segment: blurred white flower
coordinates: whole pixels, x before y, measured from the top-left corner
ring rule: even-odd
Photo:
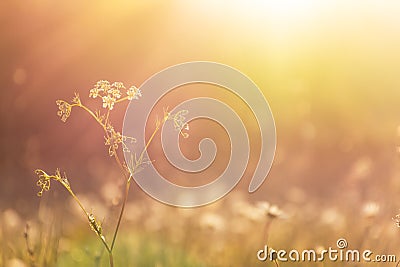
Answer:
[[[373,162],[371,158],[367,157],[361,157],[353,163],[353,164],[348,175],[349,178],[353,180],[361,180],[366,178],[370,173],[373,166]]]
[[[256,205],[257,208],[264,213],[264,215],[269,217],[270,218],[274,219],[275,218],[285,218],[288,216],[276,205],[271,205],[270,203],[263,201],[261,202],[257,202]]]
[[[17,258],[14,258],[8,261],[7,262],[5,266],[6,267],[27,267],[27,266],[22,260]]]
[[[212,213],[206,213],[200,217],[200,226],[204,228],[209,229],[216,231],[220,231],[224,230],[225,226],[225,224],[224,219],[220,216],[216,214]]]
[[[324,209],[322,213],[321,214],[321,223],[329,225],[337,229],[343,226],[345,221],[344,216],[340,213],[338,212],[336,208],[327,208],[329,209]]]
[[[21,218],[17,212],[13,209],[8,209],[3,212],[3,227],[6,227],[6,229],[15,229],[21,227],[21,222],[22,224]]]
[[[284,212],[280,209],[279,208],[278,206],[274,205],[272,206],[271,206],[269,210],[267,215],[272,218],[281,218],[285,217],[285,216]]]
[[[263,201],[258,202],[256,203],[256,207],[266,213],[268,213],[271,206],[269,202]]]
[[[362,210],[363,215],[367,218],[372,218],[377,216],[380,210],[380,207],[378,203],[374,202],[371,201],[364,204]]]
[[[244,201],[240,201],[236,203],[235,202],[234,210],[237,214],[246,218],[251,221],[256,222],[262,221],[264,219],[266,206],[262,206],[264,205],[268,205],[269,206],[266,201],[264,204],[259,204],[263,207],[258,207],[258,203],[256,206],[250,204]]]

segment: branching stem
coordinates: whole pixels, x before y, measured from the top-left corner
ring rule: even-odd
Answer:
[[[91,227],[101,241],[108,253],[110,267],[114,267],[113,256],[113,252],[127,201],[132,180],[144,161],[144,157],[146,152],[159,130],[166,121],[170,119],[174,121],[175,128],[182,130],[185,124],[183,115],[187,113],[187,111],[179,113],[175,116],[171,116],[167,109],[164,110],[164,115],[162,120],[157,119],[154,131],[146,143],[137,160],[135,153],[135,159],[125,165],[121,161],[117,151],[118,147],[121,142],[125,152],[126,145],[123,140],[134,140],[134,138],[122,136],[120,132],[115,131],[109,120],[110,116],[110,112],[115,104],[127,100],[138,99],[141,95],[140,90],[133,86],[127,90],[127,96],[121,98],[120,92],[119,88],[125,88],[122,83],[117,82],[111,85],[108,81],[99,81],[96,85],[94,89],[90,90],[90,96],[94,98],[100,96],[103,101],[103,107],[107,108],[107,112],[103,115],[98,111],[94,112],[82,103],[77,93],[71,103],[61,100],[55,101],[59,107],[58,115],[62,118],[60,119],[65,122],[69,116],[73,107],[79,107],[88,113],[102,128],[104,132],[106,140],[106,145],[109,145],[109,155],[113,157],[121,170],[125,179],[125,189],[117,223],[113,235],[110,245],[102,233],[101,225],[96,219],[93,214],[89,213],[82,203],[73,191],[66,177],[61,175],[58,169],[54,175],[50,175],[39,169],[35,171],[39,177],[37,185],[41,187],[41,191],[37,194],[41,196],[43,192],[50,190],[50,182],[52,179],[60,182],[69,193],[78,205],[88,220]]]

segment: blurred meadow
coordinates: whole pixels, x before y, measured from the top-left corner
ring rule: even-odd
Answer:
[[[39,198],[34,170],[41,167],[51,173],[58,167],[65,173],[80,199],[101,221],[106,237],[110,238],[122,200],[123,185],[118,168],[108,154],[101,129],[82,110],[74,110],[65,124],[57,115],[56,99],[70,100],[76,91],[90,107],[102,104],[89,97],[89,91],[98,80],[118,81],[139,87],[147,78],[169,66],[189,61],[214,61],[234,67],[250,77],[259,87],[268,101],[275,119],[277,134],[277,146],[274,164],[266,181],[257,192],[248,195],[247,190],[258,154],[257,147],[259,140],[253,118],[244,104],[218,87],[203,85],[202,95],[212,96],[233,104],[244,119],[252,141],[251,161],[243,178],[235,190],[216,203],[196,209],[179,209],[162,204],[149,197],[135,183],[131,188],[115,251],[115,266],[275,266],[274,262],[258,262],[256,253],[266,244],[275,249],[317,249],[335,247],[338,238],[346,238],[351,249],[369,249],[376,254],[393,254],[400,260],[400,230],[392,219],[400,210],[400,1],[292,1],[94,1],[6,0],[0,2],[0,83],[1,87],[0,110],[0,266],[10,267],[37,266],[108,266],[107,255],[75,203],[61,185],[53,182],[51,190]],[[182,145],[184,153],[193,158],[197,156],[196,138],[212,136],[221,147],[226,143],[226,133],[215,125],[204,125],[193,123],[189,132],[193,141]],[[197,94],[187,85],[168,94],[158,108],[172,106]],[[395,266],[395,263],[301,263],[280,262],[278,266]],[[225,156],[219,156],[212,169],[200,177],[204,183],[218,176],[226,164]],[[112,120],[116,128],[121,129],[126,103],[114,108]],[[156,142],[151,154],[160,161],[164,159]],[[164,170],[172,172],[166,163]]]

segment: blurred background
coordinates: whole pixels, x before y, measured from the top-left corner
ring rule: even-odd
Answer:
[[[83,102],[100,107],[101,103],[88,97],[89,91],[98,80],[104,79],[138,86],[155,73],[171,65],[196,60],[220,62],[240,70],[257,84],[268,101],[274,116],[277,130],[277,148],[275,161],[267,180],[257,192],[251,195],[246,193],[252,171],[251,166],[236,190],[216,204],[193,210],[181,210],[163,205],[146,196],[136,185],[131,188],[125,231],[130,234],[120,241],[124,244],[135,242],[135,253],[148,256],[145,263],[125,259],[126,266],[195,266],[190,259],[202,266],[242,266],[247,263],[258,264],[254,253],[266,243],[261,240],[255,241],[264,228],[265,218],[257,218],[256,202],[265,201],[278,206],[287,216],[273,225],[268,237],[272,246],[279,248],[304,248],[316,246],[333,246],[338,238],[345,237],[354,248],[367,247],[379,253],[399,254],[399,231],[391,220],[399,211],[400,176],[399,163],[400,127],[400,15],[400,3],[396,1],[189,1],[66,1],[17,1],[0,2],[0,83],[1,87],[0,130],[0,210],[2,214],[2,265],[14,259],[25,260],[22,232],[27,221],[41,229],[49,217],[62,221],[60,228],[52,234],[60,241],[59,267],[65,257],[72,265],[93,255],[80,252],[78,233],[92,236],[84,219],[76,217],[76,221],[65,214],[74,214],[74,205],[61,186],[56,185],[40,199],[37,195],[35,168],[42,168],[51,174],[57,167],[66,172],[74,188],[104,220],[105,228],[113,227],[120,202],[121,188],[117,178],[120,172],[108,155],[101,129],[82,110],[74,110],[67,123],[62,123],[57,115],[56,99],[71,100],[75,91],[80,94]],[[120,104],[115,110],[112,119],[116,128],[121,128],[126,104]],[[182,221],[187,232],[179,234],[170,220]],[[165,255],[177,254],[184,258],[181,263],[170,262]],[[203,91],[224,98],[218,88],[207,88]],[[185,92],[168,96],[171,103]],[[249,209],[245,216],[236,213],[238,209]],[[147,244],[145,253],[140,253],[142,243]],[[249,132],[255,129],[249,118]],[[207,235],[218,239],[211,242]]]

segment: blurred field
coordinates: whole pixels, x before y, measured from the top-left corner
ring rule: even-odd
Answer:
[[[106,0],[86,3],[42,1],[1,1],[0,6],[0,71],[1,98],[0,103],[0,171],[0,267],[32,266],[24,239],[25,224],[29,223],[29,243],[33,251],[36,266],[107,266],[106,254],[85,220],[62,187],[55,184],[42,198],[38,198],[34,168],[44,168],[50,172],[58,168],[66,172],[76,192],[104,223],[105,234],[110,234],[114,226],[122,191],[116,165],[109,159],[101,131],[85,114],[74,111],[66,125],[57,118],[55,99],[70,99],[76,90],[90,106],[97,103],[88,99],[88,91],[97,80],[104,79],[139,85],[153,74],[171,65],[194,60],[216,61],[237,68],[250,77],[262,90],[271,107],[276,122],[278,142],[275,161],[268,179],[258,192],[250,195],[246,193],[251,173],[251,167],[235,191],[213,205],[191,210],[183,210],[163,205],[146,196],[135,184],[131,190],[127,210],[116,247],[116,266],[275,266],[271,262],[259,263],[255,255],[266,243],[265,226],[270,219],[256,204],[261,200],[279,206],[286,216],[274,219],[268,232],[268,244],[275,249],[305,249],[335,246],[338,238],[346,238],[351,249],[371,249],[376,254],[395,254],[400,261],[399,230],[391,219],[399,212],[400,174],[399,164],[400,126],[400,51],[400,3],[393,1],[235,1],[231,3],[220,1],[189,2],[185,1],[122,1],[112,4]],[[280,266],[343,266],[344,263],[320,263],[280,263]],[[125,105],[115,110],[113,118],[115,126],[121,127]],[[396,266],[395,263],[349,263],[344,266]],[[204,92],[236,102],[214,88],[205,88]],[[176,92],[166,100],[167,104],[185,97]],[[247,111],[238,104],[238,109],[247,116]],[[250,131],[254,130],[249,118]]]

